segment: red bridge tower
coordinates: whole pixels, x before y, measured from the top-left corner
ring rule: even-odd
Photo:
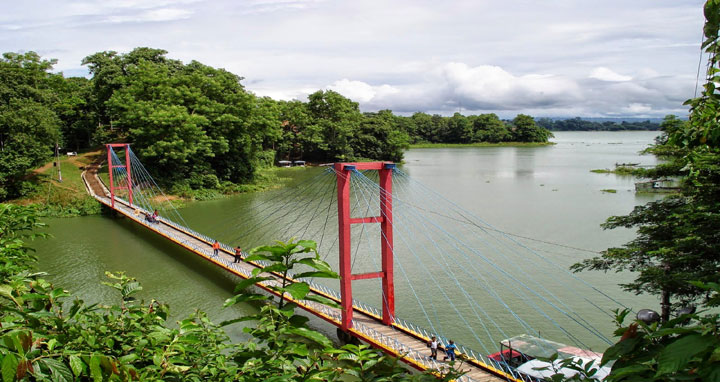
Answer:
[[[383,305],[382,310],[382,322],[387,325],[391,325],[395,313],[394,298],[393,265],[392,195],[392,174],[395,164],[387,162],[368,162],[366,163],[335,163],[334,167],[337,177],[338,216],[339,224],[339,258],[341,293],[342,323],[341,329],[346,330],[352,327],[353,308],[352,287],[352,280],[382,278]],[[352,274],[351,267],[351,224],[361,224],[364,223],[381,223],[381,241],[382,271],[359,274]],[[380,203],[380,216],[374,217],[352,218],[350,207],[350,193],[351,175],[354,170],[375,170],[379,171]]]

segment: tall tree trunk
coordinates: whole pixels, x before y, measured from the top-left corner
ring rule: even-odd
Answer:
[[[670,317],[670,310],[671,306],[670,301],[670,294],[667,290],[663,290],[662,292],[661,299],[661,322],[665,322],[669,321]]]
[[[667,286],[664,286],[661,295],[661,322],[665,322],[669,321],[670,317],[670,307],[671,309],[670,300],[670,293]],[[666,260],[663,264],[664,275],[667,277],[670,273],[670,265]]]

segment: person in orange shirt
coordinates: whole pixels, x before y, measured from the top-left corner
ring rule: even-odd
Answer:
[[[239,245],[235,249],[234,263],[236,263],[240,262],[242,253],[242,250]]]
[[[219,242],[216,240],[212,246],[214,254],[214,256],[218,256],[219,249],[220,247]]]

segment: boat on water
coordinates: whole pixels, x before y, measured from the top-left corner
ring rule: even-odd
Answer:
[[[593,368],[598,370],[590,377],[601,382],[610,373],[611,365],[599,366],[604,354],[556,342],[526,334],[524,334],[500,341],[500,351],[487,356],[498,362],[505,363],[523,377],[524,380],[537,381],[548,381],[552,375],[560,373],[569,378],[577,374],[576,370],[562,366],[563,360],[573,359],[575,364],[585,367],[591,363]],[[552,358],[557,353],[557,357],[551,362],[545,360]]]

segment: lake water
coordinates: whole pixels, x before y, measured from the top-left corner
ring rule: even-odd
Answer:
[[[634,236],[630,230],[603,231],[599,226],[608,216],[628,213],[635,207],[660,196],[635,194],[633,178],[589,172],[593,169],[613,168],[616,163],[656,164],[656,158],[637,154],[654,140],[657,132],[557,132],[552,146],[431,149],[409,149],[400,170],[413,181],[395,186],[399,201],[421,200],[414,181],[437,192],[438,205],[419,205],[425,212],[437,214],[438,236],[410,236],[422,223],[412,222],[414,215],[399,210],[395,220],[398,257],[396,268],[397,315],[439,332],[481,352],[494,351],[493,344],[504,337],[534,330],[554,340],[602,350],[604,342],[593,331],[610,338],[613,327],[607,311],[617,306],[608,298],[633,308],[657,307],[656,299],[623,293],[616,284],[630,279],[628,274],[584,273],[570,276],[566,267],[601,250],[623,244]],[[111,289],[100,285],[106,271],[125,271],[143,283],[142,299],[154,298],[170,304],[174,321],[198,309],[208,312],[215,323],[254,311],[255,307],[242,305],[223,310],[222,302],[231,296],[236,278],[124,219],[94,216],[78,218],[48,220],[51,239],[35,242],[40,270],[50,273],[48,278],[89,302],[113,302],[117,297]],[[289,211],[283,219],[270,218],[269,205],[287,189],[192,204],[180,212],[193,229],[247,248],[287,234],[322,242],[321,253],[330,264],[338,263],[332,227],[338,221],[321,217],[305,229]],[[287,211],[305,208],[303,218],[322,216],[322,211],[332,211],[333,180],[331,176],[307,193],[296,192],[284,207]],[[489,241],[501,236],[503,249],[494,254],[490,249],[496,245],[483,240],[483,231],[447,216],[456,204],[463,215],[492,225]],[[376,280],[356,282],[355,296],[378,307],[382,304]],[[377,270],[372,245],[357,241],[358,264],[354,271]],[[321,177],[322,168],[287,169],[283,174],[298,183]],[[452,235],[439,254],[417,254],[437,245],[441,234]],[[227,332],[236,340],[243,337],[240,327],[231,327]],[[312,324],[329,334],[333,330],[316,319]],[[449,257],[454,252],[480,256],[475,258]],[[441,269],[439,260],[445,261],[451,271]],[[373,235],[370,228],[356,237]],[[494,264],[502,264],[503,269],[494,269]],[[459,248],[465,243],[474,249]]]

